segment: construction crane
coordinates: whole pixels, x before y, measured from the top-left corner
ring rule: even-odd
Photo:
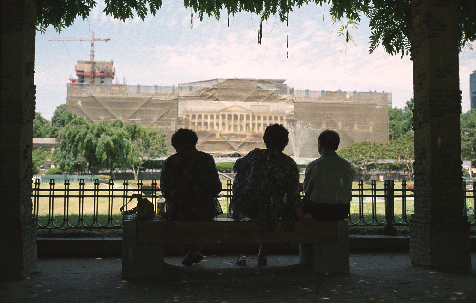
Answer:
[[[92,37],[90,38],[53,38],[48,40],[51,41],[89,41],[91,42],[90,63],[90,84],[94,84],[94,41],[103,41],[107,42],[112,39],[108,38],[94,38],[94,33],[92,30]]]

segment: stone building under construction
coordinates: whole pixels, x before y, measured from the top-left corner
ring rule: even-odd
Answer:
[[[323,129],[335,129],[341,136],[341,148],[353,143],[362,141],[383,142],[388,141],[388,109],[391,105],[391,93],[296,90],[286,85],[284,79],[217,79],[181,84],[174,86],[149,86],[113,84],[112,80],[104,79],[98,84],[90,85],[88,81],[81,81],[79,68],[86,65],[76,64],[78,80],[67,85],[67,109],[83,116],[90,122],[118,119],[156,129],[167,134],[169,143],[171,134],[179,128],[183,127],[195,130],[199,138],[198,149],[216,156],[243,156],[256,147],[264,148],[262,136],[267,125],[278,123],[287,127],[290,131],[290,143],[284,152],[295,157],[317,157],[317,137]],[[108,67],[107,77],[114,78],[112,62],[106,62]],[[169,153],[175,152],[170,146]]]

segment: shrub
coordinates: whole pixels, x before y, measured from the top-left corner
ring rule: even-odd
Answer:
[[[49,175],[58,175],[62,174],[63,171],[59,168],[51,168],[44,174]]]
[[[162,169],[163,163],[166,161],[164,160],[147,160],[141,165],[141,169],[143,170],[152,169]]]
[[[216,165],[218,171],[224,173],[228,173],[233,172],[233,167],[235,163],[236,162],[217,162]]]
[[[37,166],[34,166],[32,169],[32,174],[34,175],[39,174],[40,170],[41,169]]]
[[[462,169],[463,177],[470,177],[469,171],[465,168],[463,166]]]

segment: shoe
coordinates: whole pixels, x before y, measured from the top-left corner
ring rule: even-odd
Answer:
[[[198,252],[196,252],[192,259],[192,262],[197,264],[205,257],[202,255]]]
[[[188,254],[185,259],[182,262],[183,265],[187,267],[193,266],[191,265],[194,263],[192,259]]]
[[[246,266],[246,262],[247,262],[246,258],[244,256],[240,256],[235,263],[236,264],[242,266]]]
[[[267,265],[267,258],[262,259],[258,258],[258,267],[268,266]]]

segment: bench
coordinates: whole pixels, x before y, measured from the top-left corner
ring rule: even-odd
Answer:
[[[229,219],[216,219],[215,221],[207,222],[152,221],[124,221],[123,226],[122,259],[122,276],[127,279],[144,278],[160,278],[164,269],[164,245],[170,244],[197,243],[209,244],[214,243],[226,244],[241,243],[299,243],[299,253],[300,263],[305,264],[316,272],[335,273],[349,273],[349,244],[348,225],[347,221],[327,222],[318,222],[314,228],[308,230],[302,222],[296,222],[296,232],[290,232],[283,229],[279,224],[276,232],[270,232],[265,230],[251,221],[237,221]]]

